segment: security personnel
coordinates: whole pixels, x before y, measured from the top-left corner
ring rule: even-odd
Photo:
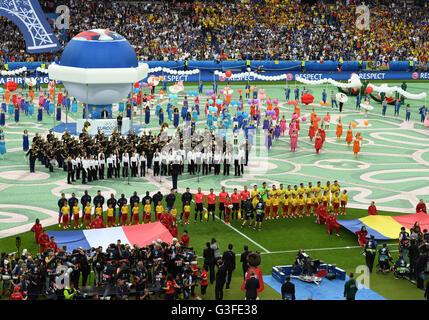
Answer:
[[[305,70],[305,60],[302,60],[301,63],[301,72],[304,72]]]
[[[409,72],[412,72],[414,68],[413,69],[414,65],[414,60],[410,60],[409,65]]]
[[[374,237],[374,235],[370,235],[370,240],[366,242],[365,247],[365,252],[366,264],[369,269],[369,272],[372,273],[373,265],[376,254],[376,251],[377,243]]]
[[[8,64],[6,64],[8,63],[4,64],[5,70],[8,71]]]
[[[380,270],[381,271],[384,273],[382,274],[386,274],[386,272],[390,271],[390,267],[389,260],[393,259],[392,258],[392,257],[388,248],[386,243],[383,243],[383,247],[378,250],[379,255],[378,258],[378,263],[377,274]]]
[[[184,65],[184,71],[187,71],[188,69],[188,60],[189,59],[185,58]]]
[[[77,290],[74,287],[74,283],[72,282],[70,282],[70,287],[66,286],[64,290],[64,294],[65,300],[72,300],[74,299],[76,294],[77,294]]]
[[[248,59],[246,61],[246,67],[247,71],[251,71],[251,61],[252,60]]]

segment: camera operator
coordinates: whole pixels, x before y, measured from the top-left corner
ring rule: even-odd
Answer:
[[[138,261],[136,268],[133,275],[134,276],[134,280],[133,285],[135,286],[136,290],[136,300],[141,300],[144,296],[144,291],[147,287],[147,270],[144,265],[142,261]]]
[[[410,234],[407,232],[406,231],[405,227],[401,227],[401,231],[399,235],[399,251],[402,256],[405,260],[407,259],[408,251],[410,244],[409,239],[410,241]]]
[[[167,273],[162,258],[158,258],[154,263],[153,270],[153,284],[154,288],[156,291],[155,297],[158,298],[160,297],[160,293],[159,290],[164,287],[165,279]]]
[[[47,256],[46,256],[44,261],[45,263],[44,275],[45,281],[45,290],[47,295],[50,290],[51,288],[51,283],[53,283],[55,279],[55,270],[57,266],[56,258],[53,251],[49,251]]]
[[[28,297],[28,293],[29,283],[28,276],[25,272],[18,277],[18,280],[16,284],[14,285],[20,287],[20,292],[24,298],[26,298]]]
[[[296,257],[295,261],[293,265],[292,270],[296,270],[298,265],[302,266],[304,263],[305,256],[304,254],[304,250],[302,249],[300,249],[297,254]]]
[[[35,259],[34,262],[30,262],[28,268],[29,269],[28,276],[29,282],[28,295],[30,300],[33,299],[37,299],[40,294],[41,294],[42,286],[42,270],[39,259]]]
[[[389,261],[391,261],[393,259],[388,248],[386,243],[383,243],[383,247],[378,250],[379,255],[378,258],[378,267],[376,272],[382,271],[383,273],[384,274],[385,274],[390,271],[390,266]]]
[[[103,298],[106,298],[109,294],[111,287],[113,287],[113,286],[115,282],[116,270],[111,261],[109,260],[107,260],[105,265],[103,273],[103,277],[105,281],[105,289],[103,294]]]
[[[129,292],[129,287],[124,279],[117,279],[116,296],[117,299],[120,300],[128,300]]]
[[[78,249],[74,249],[69,257],[68,261],[70,265],[73,270],[70,277],[70,282],[74,284],[74,288],[78,288],[79,284],[79,280],[81,272],[80,259],[80,253]]]
[[[90,274],[91,269],[89,263],[88,257],[87,254],[87,250],[83,249],[79,249],[79,254],[80,252],[79,258],[80,268],[82,275],[82,286],[86,286],[87,284],[88,277]]]
[[[192,270],[189,268],[187,268],[182,278],[183,280],[183,288],[184,298],[185,300],[189,300],[192,295],[193,297],[196,284],[196,280],[192,273]]]
[[[172,274],[173,278],[176,278],[177,272],[176,264],[175,261],[177,256],[178,250],[177,246],[178,242],[176,238],[173,238],[172,244],[170,246],[168,243],[165,252],[165,259],[168,272]]]
[[[131,271],[126,261],[122,261],[119,266],[116,273],[116,277],[117,279],[125,281],[125,283],[128,285],[130,283]]]
[[[102,252],[102,248],[101,246],[96,249],[95,248],[91,248],[90,253],[90,261],[92,261],[92,267],[94,271],[95,277],[94,283],[97,287],[101,285],[103,278],[103,272],[105,265],[106,261],[106,257],[104,253]],[[112,262],[113,260],[110,255],[113,251],[108,251],[107,261]],[[95,250],[95,254],[92,258],[92,254]]]
[[[419,242],[415,239],[411,239],[409,243],[408,251],[408,255],[410,262],[409,266],[410,270],[410,279],[413,279],[415,275],[415,269],[417,261],[420,255],[418,243]]]
[[[2,252],[1,254],[0,263],[0,271],[3,281],[2,296],[9,296],[10,294],[10,290],[11,270],[11,257],[6,252]]]

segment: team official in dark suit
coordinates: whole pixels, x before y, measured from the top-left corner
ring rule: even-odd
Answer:
[[[236,265],[235,258],[235,253],[232,251],[233,245],[231,244],[228,245],[228,250],[223,253],[222,259],[224,262],[227,273],[226,288],[228,290],[230,289],[229,284],[230,286],[232,276],[232,272],[235,270]]]

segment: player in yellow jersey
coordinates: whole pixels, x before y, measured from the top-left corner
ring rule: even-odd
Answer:
[[[68,228],[68,224],[70,209],[68,205],[66,204],[61,208],[62,216],[63,228],[66,229]]]
[[[280,200],[280,196],[279,198],[278,193],[276,193],[272,199],[272,218],[275,219],[279,219],[278,213],[279,205],[281,201]]]
[[[251,194],[252,204],[255,209],[256,207],[256,206],[259,201],[258,197],[256,196],[260,194],[259,188],[258,190],[256,183],[253,190],[251,190]]]
[[[294,187],[292,191],[291,192],[295,197],[296,199],[298,196],[298,189],[297,185],[294,185]]]
[[[334,215],[338,215],[339,208],[340,202],[339,197],[339,193],[334,193],[332,196],[332,201],[333,211]]]
[[[343,190],[343,192],[340,197],[341,211],[341,215],[345,215],[346,213],[346,207],[348,200],[347,190]]]
[[[287,191],[287,189],[284,196],[284,199],[282,201],[282,214],[283,218],[285,218],[289,217],[289,207],[291,196],[290,192],[288,196]]]
[[[311,192],[307,192],[306,201],[306,216],[310,216],[312,204],[313,204],[313,193]]]
[[[291,195],[290,204],[291,209],[290,213],[290,217],[296,218],[295,211],[296,213],[296,208],[298,204],[297,198],[295,194],[296,193],[292,193]]]
[[[265,218],[266,220],[270,219],[271,205],[271,200],[270,195],[268,195],[266,200],[265,201]]]
[[[73,227],[74,229],[79,228],[79,217],[80,209],[77,204],[76,202],[72,209],[73,215],[74,226]]]
[[[305,191],[304,184],[302,183],[300,183],[300,187],[297,189],[298,197],[299,199],[299,195],[303,195],[304,196]]]
[[[333,194],[338,192],[339,194],[340,192],[340,185],[339,185],[337,180],[335,180],[333,184],[331,186],[331,192],[332,196]]]
[[[318,181],[316,187],[314,187],[314,190],[317,194],[317,198],[320,194],[321,197],[322,185],[321,187],[321,183],[322,182]]]
[[[278,191],[277,190],[275,185],[272,185],[272,188],[269,192],[270,197],[273,198],[275,197],[273,196],[276,196]]]
[[[146,202],[143,209],[144,209],[144,215],[143,220],[145,224],[148,223],[150,223],[151,217],[151,210],[152,208],[149,200],[146,200]]]
[[[126,226],[127,225],[127,221],[129,209],[127,205],[123,205],[121,208],[121,216],[122,220],[121,224],[122,226]]]
[[[330,203],[331,194],[330,190],[331,188],[330,181],[327,181],[326,185],[323,189],[325,193],[326,191],[327,201],[325,206],[328,212],[329,212],[330,206],[331,206]]]
[[[319,194],[316,190],[316,188],[314,192],[313,205],[313,216],[317,216],[318,215],[317,212],[319,201],[321,201],[321,197],[322,197],[320,193],[320,197],[319,199]]]
[[[300,218],[304,217],[303,216],[303,211],[305,203],[305,200],[303,194],[300,194],[298,198],[298,213]]]
[[[135,225],[140,223],[139,218],[139,207],[138,202],[135,202],[132,208],[132,224]],[[130,220],[130,224],[131,226],[131,222]]]
[[[159,201],[157,205],[156,204],[155,213],[155,217],[156,221],[159,221],[161,216],[164,211],[164,209],[160,201]]]
[[[310,182],[309,181],[308,186],[305,190],[305,192],[308,194],[309,193],[313,194],[314,190],[313,185],[312,187],[312,182]]]
[[[90,205],[90,202],[88,201],[84,209],[84,213],[85,225],[86,229],[89,229],[90,227],[91,219],[91,215],[92,209]]]
[[[107,214],[107,223],[108,227],[110,227],[114,226],[115,220],[114,213],[114,209],[113,209],[111,204],[109,204],[109,205],[106,212]]]

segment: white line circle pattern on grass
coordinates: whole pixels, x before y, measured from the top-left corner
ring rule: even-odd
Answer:
[[[0,224],[7,223],[19,223],[26,222],[28,221],[28,217],[23,214],[13,213],[12,212],[0,211]]]
[[[328,159],[324,160],[320,160],[315,162],[314,165],[317,167],[325,169],[334,170],[342,170],[340,171],[349,170],[362,170],[370,168],[369,164],[365,162],[355,160],[341,159]],[[350,165],[354,165],[354,167],[350,169]]]
[[[32,173],[22,170],[12,170],[10,171],[6,171],[0,172],[0,178],[5,179],[19,181],[32,181],[45,180],[50,178],[50,174],[43,172],[37,171],[39,172]]]

